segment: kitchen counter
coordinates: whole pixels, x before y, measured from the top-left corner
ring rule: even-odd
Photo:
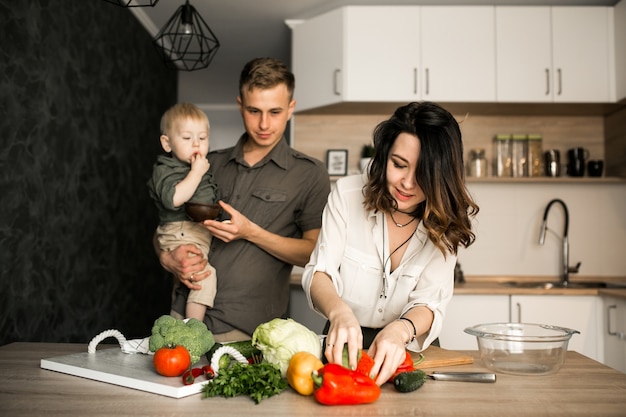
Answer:
[[[484,277],[474,276],[466,278],[464,283],[455,283],[454,294],[511,295],[590,295],[611,296],[621,298],[626,298],[626,285],[622,288],[609,287],[603,288],[526,288],[506,285],[507,282],[513,282],[517,281],[528,282],[558,282],[559,278],[550,276],[540,276],[524,277],[514,276],[492,277]],[[573,283],[580,282],[605,282],[611,284],[621,284],[626,283],[626,277],[598,277],[572,276],[569,281]]]
[[[594,295],[609,296],[626,299],[626,277],[571,276],[571,282],[603,282],[624,284],[624,288],[551,288],[547,289],[541,288],[526,288],[510,286],[505,284],[507,282],[517,281],[548,282],[556,282],[560,280],[556,277],[550,276],[467,276],[463,284],[455,283],[454,294],[485,295]],[[293,274],[291,278],[291,285],[297,287],[301,286],[301,274]]]
[[[153,416],[190,415],[246,415],[279,417],[322,416],[372,416],[387,415],[406,416],[410,415],[431,416],[484,416],[488,415],[507,416],[549,415],[554,416],[623,416],[626,411],[626,375],[572,351],[568,351],[565,364],[558,373],[548,376],[521,376],[498,374],[496,384],[434,381],[429,380],[417,391],[405,394],[396,392],[391,384],[385,384],[381,397],[373,404],[354,406],[321,406],[311,397],[300,396],[289,388],[280,395],[264,400],[257,405],[247,397],[202,399],[200,394],[176,399],[46,370],[40,368],[40,359],[86,351],[86,344],[14,343],[0,347],[0,416],[51,416],[146,415]],[[476,352],[465,352],[476,357],[474,364],[440,368],[436,370],[484,371]]]

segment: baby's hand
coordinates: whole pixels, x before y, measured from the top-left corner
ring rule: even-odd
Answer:
[[[210,164],[207,158],[200,155],[200,154],[197,153],[191,156],[191,170],[199,173],[204,174],[209,171]]]

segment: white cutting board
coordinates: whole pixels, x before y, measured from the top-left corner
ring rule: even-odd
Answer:
[[[181,377],[165,377],[158,374],[154,368],[152,355],[138,353],[132,354],[124,353],[118,348],[97,350],[93,355],[87,352],[42,359],[40,364],[41,368],[112,384],[176,398],[180,398],[200,393],[202,386],[208,382],[203,376],[197,378],[195,384],[184,386]],[[204,356],[194,367],[201,367],[209,364]]]

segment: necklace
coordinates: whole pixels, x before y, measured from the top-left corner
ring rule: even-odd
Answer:
[[[414,233],[413,233],[402,243],[392,251],[385,260],[385,226],[386,221],[383,221],[383,274],[383,279],[381,292],[379,298],[387,298],[387,293],[388,279],[386,269],[387,264],[394,253],[395,253],[402,247],[410,241]],[[396,223],[392,216],[392,220],[400,227],[405,226],[412,222],[416,218],[414,218],[409,222],[402,226]]]
[[[398,223],[393,216],[393,214],[394,213],[390,212],[390,217],[397,227],[401,228],[406,226],[413,222],[416,218],[414,217],[411,218],[411,220],[404,224]]]

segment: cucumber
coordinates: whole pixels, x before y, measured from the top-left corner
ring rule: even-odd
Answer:
[[[405,393],[414,391],[421,387],[427,379],[427,374],[423,371],[418,369],[413,371],[403,372],[397,375],[393,380],[394,386],[397,391]]]
[[[251,340],[242,341],[226,343],[223,345],[232,347],[238,351],[247,359],[251,359],[256,360],[260,358],[262,354],[260,350],[254,346],[252,344]]]

